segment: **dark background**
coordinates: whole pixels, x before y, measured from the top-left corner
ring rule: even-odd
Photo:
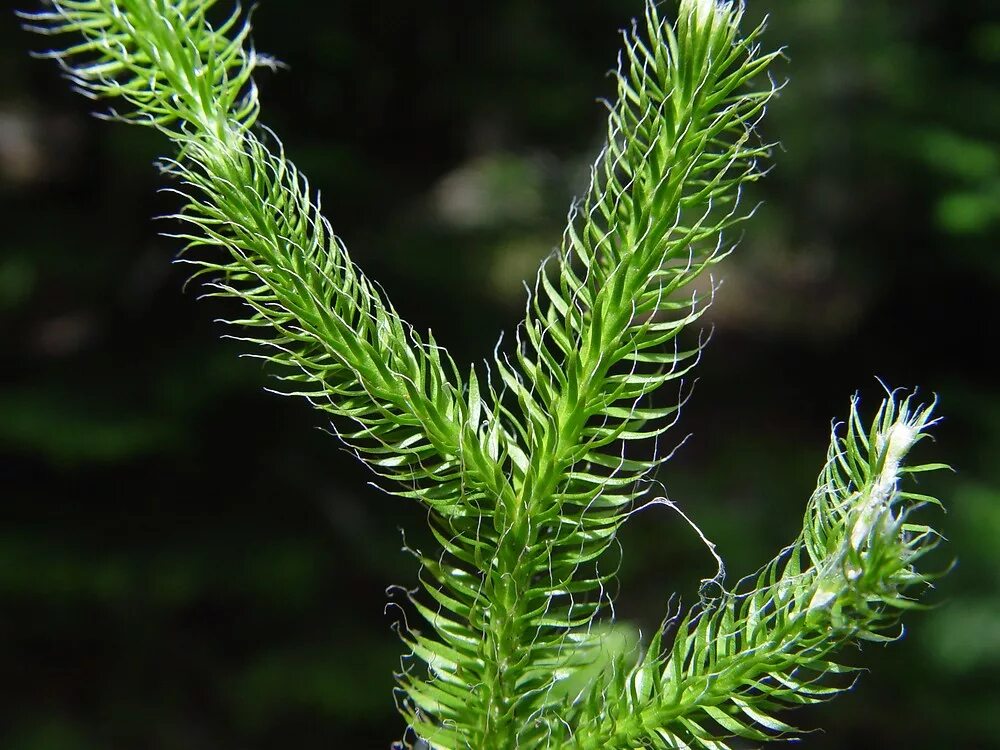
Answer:
[[[153,132],[89,120],[86,102],[70,93],[53,66],[27,58],[40,43],[0,13],[0,559],[0,745],[6,750],[384,748],[402,732],[390,695],[401,649],[383,609],[388,584],[412,585],[416,574],[400,538],[422,540],[422,512],[367,486],[368,477],[305,404],[265,394],[266,374],[211,322],[227,308],[197,301],[152,215],[175,208],[151,162],[165,146]],[[710,317],[716,331],[676,438],[694,434],[661,476],[672,495],[721,547],[734,579],[758,566],[794,537],[825,452],[831,418],[844,416],[855,390],[871,408],[883,394],[877,380],[939,394],[944,421],[918,457],[950,462],[958,473],[923,478],[922,490],[941,494],[950,512],[933,520],[951,540],[936,565],[959,564],[928,598],[936,608],[909,616],[903,642],[846,656],[871,670],[849,696],[793,717],[801,726],[825,728],[803,740],[806,748],[1000,748],[1000,412],[995,301],[1000,283],[1000,11],[995,0],[751,0],[750,15],[773,14],[767,42],[788,47],[778,75],[790,79],[764,126],[766,137],[781,140],[774,172],[752,197],[766,202],[721,274],[726,280]],[[448,2],[263,0],[256,14],[256,45],[290,65],[290,71],[262,74],[264,118],[325,197],[328,214],[356,258],[418,328],[430,327],[461,361],[483,358],[521,315],[523,281],[558,241],[570,199],[579,192],[604,130],[598,96],[611,96],[618,28],[642,8],[639,0]],[[619,613],[649,627],[661,617],[671,591],[690,595],[712,561],[678,517],[650,512],[626,530]]]

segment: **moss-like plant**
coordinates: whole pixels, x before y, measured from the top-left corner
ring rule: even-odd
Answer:
[[[692,369],[702,346],[679,343],[705,310],[712,284],[693,284],[728,254],[727,232],[748,216],[739,198],[769,152],[754,130],[775,90],[766,73],[778,54],[760,50],[761,27],[741,33],[742,5],[714,0],[681,0],[674,24],[649,0],[643,20],[626,32],[605,146],[593,167],[590,189],[572,209],[559,256],[539,273],[513,348],[482,368],[460,368],[432,336],[416,333],[352,261],[322,214],[317,196],[269,131],[257,126],[258,100],[252,71],[271,62],[250,46],[248,18],[236,10],[213,26],[207,15],[215,0],[51,0],[44,11],[24,14],[31,29],[66,41],[44,55],[57,60],[79,92],[110,103],[107,117],[160,130],[177,149],[165,166],[183,200],[177,220],[186,259],[213,294],[242,301],[245,315],[232,323],[288,386],[330,416],[341,437],[402,497],[425,505],[439,549],[418,553],[424,589],[411,600],[425,623],[402,634],[413,658],[399,676],[399,705],[412,741],[438,750],[724,748],[734,736],[761,742],[794,731],[780,717],[785,709],[827,699],[850,684],[835,654],[848,643],[891,639],[898,615],[929,580],[915,565],[937,539],[933,530],[912,520],[913,509],[936,501],[901,488],[905,475],[937,466],[904,466],[905,457],[932,424],[931,408],[891,394],[866,426],[855,403],[835,434],[799,537],[758,573],[728,591],[720,576],[687,614],[674,613],[637,656],[607,646],[610,570],[601,562],[624,522],[644,501],[651,474],[666,457],[636,458],[674,423],[679,406],[658,407],[649,395]]]

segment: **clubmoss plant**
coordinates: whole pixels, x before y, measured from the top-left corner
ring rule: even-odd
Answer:
[[[410,601],[424,622],[401,634],[412,656],[399,676],[399,704],[410,742],[439,750],[728,748],[733,737],[763,742],[795,731],[781,717],[786,709],[825,700],[851,685],[837,651],[859,641],[893,639],[898,618],[929,581],[915,565],[937,540],[934,530],[911,520],[914,509],[936,500],[903,489],[907,475],[938,466],[906,466],[905,457],[932,425],[932,407],[890,393],[869,425],[861,420],[856,399],[833,438],[799,536],[760,571],[729,590],[720,576],[705,584],[701,602],[685,613],[673,612],[637,656],[605,647],[613,572],[602,561],[629,515],[650,501],[651,475],[667,458],[650,447],[674,424],[680,406],[658,406],[651,393],[686,376],[698,359],[702,343],[682,344],[710,301],[713,284],[695,284],[728,254],[730,230],[749,216],[740,199],[745,186],[758,179],[769,150],[754,130],[775,90],[767,71],[779,54],[760,49],[761,27],[741,31],[744,10],[738,2],[687,0],[665,11],[649,0],[642,19],[625,32],[614,103],[609,105],[607,144],[593,166],[589,191],[572,208],[560,252],[538,275],[513,348],[482,367],[460,368],[442,347],[401,320],[378,286],[360,271],[320,210],[319,197],[286,156],[275,135],[259,126],[254,68],[272,63],[251,46],[249,19],[237,8],[214,25],[207,15],[216,0],[50,0],[43,9],[23,15],[31,29],[60,41],[43,56],[56,60],[79,92],[108,103],[107,118],[155,128],[173,142],[175,156],[163,164],[183,202],[175,218],[187,261],[213,295],[240,300],[245,314],[230,322],[293,392],[330,416],[339,434],[399,496],[426,506],[437,549],[418,553],[423,587]]]

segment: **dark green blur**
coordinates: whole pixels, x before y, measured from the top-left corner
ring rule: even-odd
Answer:
[[[231,311],[185,290],[167,223],[150,219],[176,207],[152,164],[164,144],[153,133],[88,119],[88,103],[69,92],[53,66],[27,58],[40,43],[0,13],[0,450],[0,747],[9,750],[244,750],[387,747],[402,732],[390,693],[401,652],[384,589],[415,582],[415,563],[400,547],[426,545],[422,512],[367,485],[371,478],[304,403],[268,395],[266,373],[211,321]],[[735,583],[794,537],[825,453],[831,418],[844,417],[855,390],[874,409],[884,383],[939,395],[945,420],[916,458],[951,463],[957,473],[923,478],[920,491],[942,496],[949,513],[927,516],[950,539],[933,565],[958,565],[926,599],[936,607],[909,615],[904,641],[849,657],[872,670],[849,696],[791,719],[825,731],[805,737],[803,748],[1000,748],[1000,399],[996,302],[1000,288],[1000,8],[994,0],[750,0],[750,15],[773,14],[767,40],[787,47],[786,86],[762,128],[780,142],[773,173],[747,200],[764,202],[736,254],[719,269],[724,281],[709,319],[715,331],[674,439],[693,434],[660,477],[670,495],[719,545]],[[356,259],[418,328],[430,327],[460,362],[484,358],[521,315],[524,281],[558,242],[571,197],[581,192],[604,131],[598,97],[611,96],[618,28],[641,9],[641,0],[499,0],[495,2],[262,0],[256,16],[256,44],[291,68],[261,75],[264,116],[323,195],[326,211]],[[640,515],[624,534],[619,616],[653,628],[675,590],[691,603],[699,579],[714,574],[713,561],[684,522],[663,508]]]

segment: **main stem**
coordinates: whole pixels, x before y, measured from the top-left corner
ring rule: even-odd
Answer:
[[[594,362],[583,353],[574,353],[567,365],[567,377],[577,381],[574,387],[567,387],[552,406],[554,424],[542,432],[534,454],[547,457],[538,471],[527,476],[510,504],[506,505],[501,516],[500,537],[492,581],[496,582],[486,591],[491,612],[484,638],[485,686],[485,711],[476,747],[485,750],[511,750],[516,744],[525,720],[517,706],[524,698],[524,690],[519,688],[518,681],[525,667],[530,666],[526,635],[531,623],[526,616],[526,593],[531,589],[533,572],[537,568],[531,559],[536,549],[541,525],[531,522],[555,493],[558,483],[574,459],[571,454],[578,445],[589,415],[581,405],[587,405],[603,375],[599,354]],[[600,331],[618,331],[618,339],[626,328],[623,311],[619,311]],[[603,352],[616,343],[602,340],[587,351]]]
[[[522,724],[518,704],[523,695],[515,686],[526,663],[524,644],[526,595],[531,583],[531,567],[525,563],[536,536],[531,530],[524,507],[509,509],[503,514],[508,517],[497,553],[493,584],[486,592],[491,610],[487,623],[483,646],[485,687],[480,732],[475,746],[484,750],[511,750],[515,745]]]

